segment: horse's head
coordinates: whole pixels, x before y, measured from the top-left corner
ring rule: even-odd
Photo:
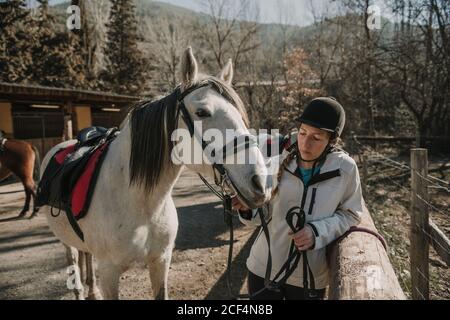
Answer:
[[[219,176],[221,171],[225,173],[229,181],[229,186],[245,204],[253,208],[261,206],[265,202],[269,200],[270,193],[266,187],[267,171],[262,153],[257,145],[256,138],[249,133],[248,126],[248,118],[243,103],[231,86],[233,74],[233,67],[230,60],[217,77],[207,76],[199,74],[196,60],[190,47],[183,54],[181,66],[181,73],[182,83],[179,96],[180,106],[180,114],[178,126],[190,132],[188,139],[193,151],[188,160],[182,162],[191,170],[211,178]],[[173,151],[179,155],[179,144]],[[184,135],[183,140],[187,140]]]

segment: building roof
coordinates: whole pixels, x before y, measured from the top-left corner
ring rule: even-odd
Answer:
[[[125,107],[142,99],[137,96],[121,95],[104,92],[96,91],[80,90],[60,88],[31,85],[16,84],[0,82],[0,101],[14,102],[31,103],[62,104],[69,102],[73,104],[84,104],[96,107],[108,107],[113,105],[119,108]]]

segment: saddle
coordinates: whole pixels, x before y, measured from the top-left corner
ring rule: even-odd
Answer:
[[[45,205],[51,206],[51,212],[52,216],[58,216],[62,210],[65,212],[74,230],[81,239],[84,240],[83,234],[78,225],[77,221],[85,216],[89,208],[90,203],[102,162],[107,152],[109,145],[119,132],[117,128],[90,127],[86,128],[79,132],[76,143],[67,147],[59,149],[50,160],[39,183],[37,192],[36,203],[38,207]],[[58,208],[58,212],[54,214],[54,208]]]

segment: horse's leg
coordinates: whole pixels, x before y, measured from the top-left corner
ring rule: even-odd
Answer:
[[[76,300],[84,300],[84,287],[81,278],[78,261],[79,261],[79,252],[76,248],[67,246],[65,246],[66,248],[66,253],[69,264],[69,267],[72,267],[74,271],[74,281],[68,282],[68,286],[69,285],[73,287],[73,291],[75,295]]]
[[[100,291],[97,285],[95,274],[95,270],[94,261],[93,255],[89,253],[85,253],[86,257],[86,283],[88,287],[88,294],[87,299],[90,300],[100,300],[101,296]]]
[[[31,198],[31,193],[29,188],[24,184],[25,192],[26,197],[24,206],[22,210],[19,214],[19,217],[21,217],[25,216],[29,209],[29,206]]]
[[[29,210],[32,195],[34,200],[35,192],[35,186],[34,182],[31,178],[27,178],[22,176],[21,179],[26,195],[25,203],[23,208],[19,215],[21,217],[25,215]],[[29,218],[31,218],[35,215],[33,215]]]
[[[33,209],[32,213],[30,217],[30,219],[35,217],[37,214],[39,210],[39,207],[36,207],[36,186],[34,183],[33,186],[31,190],[31,194],[33,202]]]
[[[168,275],[171,259],[172,254],[172,250],[167,250],[166,253],[157,258],[150,259],[149,264],[149,269],[153,292],[155,299],[160,300],[168,300],[168,290],[167,286],[168,280]]]
[[[26,179],[28,188],[33,200],[33,210],[30,219],[36,216],[39,209],[36,205],[36,193],[37,189],[36,185],[36,181],[39,180],[39,168],[40,162],[37,149],[34,147],[32,147],[32,152],[29,158],[28,164],[26,172]]]
[[[111,262],[107,260],[98,260],[98,267],[100,286],[101,292],[104,299],[109,300],[117,300],[119,296],[119,279],[122,272],[121,268],[115,265]]]
[[[0,164],[0,182],[4,180],[13,174],[12,173],[12,172],[4,166]]]

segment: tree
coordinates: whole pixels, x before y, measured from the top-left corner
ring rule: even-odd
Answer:
[[[236,8],[231,1],[223,0],[204,0],[209,14],[209,19],[207,27],[202,22],[196,27],[197,31],[207,50],[212,53],[217,68],[223,68],[226,62],[231,58],[237,71],[239,71],[240,62],[244,55],[253,53],[260,46],[260,42],[258,38],[259,24],[251,21],[257,21],[259,13],[258,7],[249,0],[238,1],[239,5]]]
[[[108,87],[116,92],[121,93],[137,94],[145,87],[145,69],[146,62],[144,57],[138,46],[138,41],[137,24],[135,14],[135,7],[132,0],[111,0],[111,6],[109,22],[107,24],[107,39],[105,51],[105,55],[108,61],[106,71],[102,74],[102,78],[106,81]]]
[[[72,0],[71,4],[80,7],[81,25],[81,29],[74,29],[71,33],[72,41],[74,42],[75,50],[80,54],[83,61],[84,72],[89,82],[89,85],[94,88],[98,85],[96,81],[98,75],[101,71],[106,69],[103,52],[106,41],[106,24],[109,14],[109,0],[85,1],[87,0]]]
[[[33,63],[29,68],[31,76],[31,81],[38,84],[59,87],[83,87],[85,84],[85,77],[83,71],[83,62],[79,53],[75,50],[75,46],[72,40],[67,33],[61,32],[55,32],[55,24],[54,17],[48,13],[48,0],[38,0],[40,5],[38,11],[37,21],[35,23],[31,32],[34,38],[32,50],[32,57]]]
[[[423,137],[428,135],[441,136],[449,136],[450,130],[450,45],[449,41],[450,5],[448,1],[442,0],[422,0],[418,1],[407,1],[406,6],[404,2],[396,1],[391,2],[391,9],[400,16],[401,27],[396,29],[395,40],[380,47],[382,57],[376,65],[392,86],[403,104],[409,111],[414,118],[417,126],[418,145],[424,146],[425,142]]]
[[[24,0],[13,0],[0,3],[0,81],[11,82],[22,82],[29,78],[28,68],[32,63],[31,48],[30,44],[32,43],[29,30],[31,21],[29,16],[29,12],[26,8],[26,4]]]
[[[287,54],[283,62],[284,68],[286,71],[287,80],[286,84],[278,89],[283,93],[284,108],[279,108],[280,128],[283,132],[294,124],[293,119],[300,115],[303,107],[308,101],[317,96],[321,95],[322,91],[318,88],[314,88],[311,84],[311,82],[318,78],[316,73],[308,66],[309,55],[301,48],[296,48]]]
[[[345,16],[328,19],[326,29],[335,30],[330,27],[333,23],[346,35],[337,43],[337,48],[333,60],[333,67],[330,74],[336,81],[325,80],[324,87],[328,92],[331,85],[338,98],[348,110],[348,123],[352,130],[367,134],[378,132],[386,134],[416,134],[418,138],[417,145],[425,146],[423,136],[448,136],[450,131],[450,105],[449,101],[450,75],[450,47],[449,43],[450,3],[444,0],[422,0],[418,1],[390,0],[386,5],[396,17],[393,22],[381,18],[381,30],[370,30],[367,25],[369,6],[377,2],[366,0],[345,0],[340,2],[346,10]],[[313,57],[325,58],[325,62],[331,55],[325,51]],[[316,63],[312,65],[326,66],[326,63]]]
[[[162,92],[169,90],[173,90],[180,82],[178,77],[179,75],[179,67],[183,50],[189,45],[189,30],[192,28],[181,21],[172,21],[166,17],[162,17],[155,19],[147,20],[143,31],[145,35],[147,45],[146,49],[146,53],[152,62],[151,71],[153,71],[155,81],[152,83]]]

